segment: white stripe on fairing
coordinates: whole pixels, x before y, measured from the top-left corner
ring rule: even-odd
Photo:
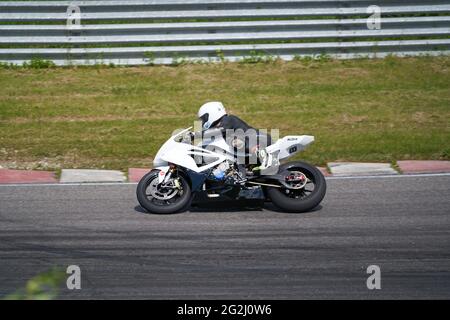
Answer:
[[[99,182],[97,183],[35,183],[13,184],[0,184],[0,187],[55,187],[78,186],[100,186],[123,185],[136,185],[138,182]],[[374,179],[397,178],[424,177],[431,177],[450,176],[450,173],[429,173],[425,174],[414,174],[392,175],[388,175],[348,176],[331,176],[325,178],[328,180],[336,180],[359,179]]]

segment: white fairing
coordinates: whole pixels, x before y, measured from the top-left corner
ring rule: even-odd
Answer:
[[[208,150],[216,153],[217,152],[221,153],[225,158],[232,162],[233,162],[235,158],[233,152],[234,152],[229,144],[226,142],[221,133],[219,133],[219,134],[207,137],[204,137],[202,141],[201,140],[197,147],[206,146],[207,151]],[[244,157],[246,153],[238,152],[237,152],[236,156],[240,157]]]
[[[176,139],[192,128],[188,128],[173,136],[165,142],[158,152],[153,162],[155,167],[167,166],[167,164],[172,163],[189,169],[196,172],[201,172],[211,168],[223,162],[226,158],[224,155],[200,148],[187,143],[177,142]],[[202,156],[208,163],[204,165],[198,166],[192,156]]]
[[[194,146],[188,143],[176,141],[192,128],[188,128],[169,138],[163,145],[158,152],[153,162],[154,166],[164,172],[159,178],[163,180],[169,168],[168,165],[171,163],[187,168],[195,172],[202,172],[216,166],[226,160],[233,161],[234,159],[231,148],[226,142],[220,134],[209,140],[205,139],[200,145],[206,145],[206,147]],[[281,160],[289,157],[305,149],[305,147],[314,141],[314,136],[302,135],[300,136],[287,136],[278,140],[273,144],[267,147],[266,151],[273,156],[275,160]],[[206,164],[198,165],[192,156],[202,156]],[[280,162],[274,161],[274,165]],[[220,151],[214,152],[210,150]]]
[[[289,157],[305,149],[307,145],[308,145],[314,141],[314,136],[306,135],[299,136],[287,136],[282,138],[278,140],[273,144],[267,147],[266,150],[269,153],[275,153],[279,151],[278,155],[278,159],[281,160]]]

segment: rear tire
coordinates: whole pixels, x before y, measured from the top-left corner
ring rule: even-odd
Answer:
[[[273,204],[284,211],[297,213],[309,211],[317,206],[324,198],[326,191],[326,182],[322,173],[315,167],[304,162],[297,162],[286,163],[280,167],[279,172],[287,170],[290,171],[299,171],[305,174],[314,184],[314,189],[311,193],[298,198],[292,198],[285,193],[286,189],[271,187],[266,188],[268,197],[272,200]]]
[[[185,177],[179,174],[180,183],[183,191],[182,195],[177,198],[173,203],[165,203],[163,201],[159,204],[155,201],[149,198],[147,189],[154,179],[158,179],[159,170],[152,170],[143,177],[139,182],[136,191],[137,198],[141,206],[149,212],[159,214],[170,214],[185,210],[189,207],[191,200],[191,189],[190,185]]]

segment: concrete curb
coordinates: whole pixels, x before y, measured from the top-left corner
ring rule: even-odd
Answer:
[[[450,173],[450,161],[430,160],[406,160],[402,161],[397,161],[397,164],[402,172],[402,173],[406,174],[425,173]]]
[[[389,163],[369,163],[347,162],[332,162],[328,164],[328,165],[333,176],[341,176],[376,175],[394,175],[399,173],[392,168]]]
[[[43,171],[29,170],[20,170],[0,169],[0,184],[17,183],[56,183],[58,182],[55,176],[54,172]]]
[[[82,169],[63,169],[61,175],[60,183],[78,183],[101,182],[125,182],[126,178],[123,172],[114,170],[104,170]]]

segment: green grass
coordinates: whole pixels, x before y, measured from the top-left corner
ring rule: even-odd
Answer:
[[[402,159],[450,159],[450,57],[395,58],[391,57],[382,60],[357,60],[339,61],[324,59],[313,61],[300,59],[292,62],[273,61],[261,63],[184,64],[179,66],[117,67],[27,68],[0,69],[0,165],[6,167],[52,169],[77,167],[123,169],[135,166],[150,166],[152,157],[174,129],[192,125],[198,108],[205,101],[222,100],[231,113],[238,115],[255,127],[281,129],[281,135],[294,134],[313,134],[317,141],[298,157],[319,165],[334,160],[391,162]]]
[[[55,267],[47,271],[39,274],[27,281],[25,287],[20,289],[15,292],[10,294],[3,298],[5,300],[52,300],[57,298],[66,277],[64,270],[58,267]]]

